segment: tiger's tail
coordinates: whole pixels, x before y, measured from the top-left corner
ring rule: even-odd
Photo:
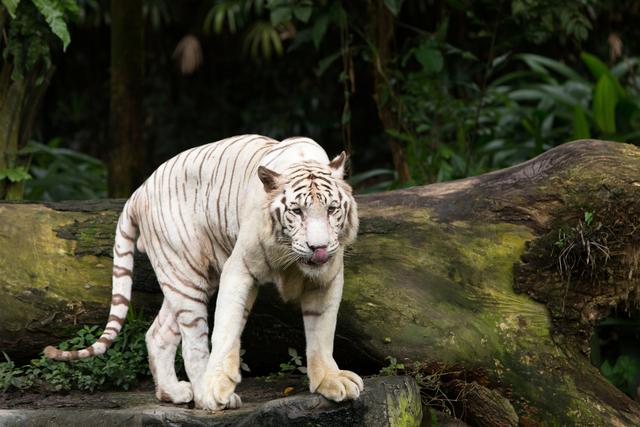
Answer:
[[[108,320],[104,331],[98,340],[90,346],[80,350],[70,351],[59,350],[52,346],[47,346],[44,350],[45,356],[51,359],[64,361],[82,359],[105,353],[121,330],[125,321],[131,296],[133,277],[134,252],[138,228],[130,213],[132,199],[128,199],[119,218],[116,230],[113,255],[112,298]]]

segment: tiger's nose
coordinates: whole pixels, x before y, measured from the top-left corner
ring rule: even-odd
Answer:
[[[307,244],[311,250],[313,250],[315,253],[315,250],[320,249],[325,249],[326,251],[327,245],[314,245],[307,243]]]

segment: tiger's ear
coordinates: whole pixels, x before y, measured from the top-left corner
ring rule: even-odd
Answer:
[[[274,171],[263,166],[258,166],[258,174],[259,178],[263,184],[266,192],[268,193],[274,190],[278,187],[281,176],[280,174]]]
[[[331,177],[342,179],[344,175],[346,162],[348,157],[345,151],[342,151],[340,155],[337,156],[330,161],[329,166],[332,170]]]

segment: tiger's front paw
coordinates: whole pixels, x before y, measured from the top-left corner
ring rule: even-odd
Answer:
[[[333,373],[327,373],[322,381],[315,391],[328,399],[338,402],[340,402],[346,399],[352,400],[357,399],[364,388],[363,380],[356,374],[347,370],[340,370]]]
[[[202,409],[214,411],[225,409],[234,409],[239,408],[242,404],[240,397],[234,392],[237,384],[240,380],[239,375],[232,377],[228,375],[221,368],[217,368],[211,373],[206,373],[205,376],[203,389],[201,395],[196,397],[196,406]]]

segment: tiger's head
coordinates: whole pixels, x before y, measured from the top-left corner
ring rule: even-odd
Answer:
[[[290,248],[289,260],[297,262],[303,271],[312,274],[329,261],[344,247],[355,240],[358,228],[357,207],[350,187],[343,179],[347,154],[343,152],[325,165],[315,161],[307,161],[295,164],[280,174],[263,166],[259,166],[258,173],[268,195],[268,208],[273,232],[277,242]]]

